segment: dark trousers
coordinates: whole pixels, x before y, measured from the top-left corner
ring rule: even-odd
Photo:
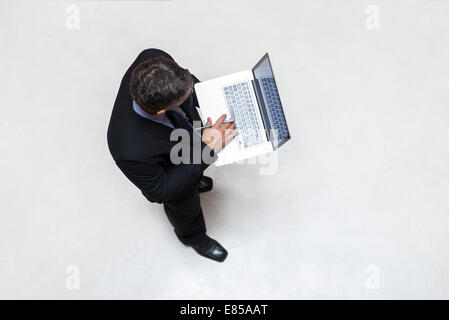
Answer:
[[[180,241],[187,245],[192,244],[201,239],[206,234],[206,227],[204,217],[200,203],[200,197],[195,184],[195,187],[188,193],[184,199],[174,202],[168,202],[163,204],[165,212],[170,222],[174,227],[174,231]]]

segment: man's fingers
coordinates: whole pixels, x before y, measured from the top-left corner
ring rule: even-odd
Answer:
[[[224,144],[226,145],[229,142],[238,134],[238,131],[236,130],[227,130],[227,134],[226,135]]]
[[[208,117],[207,120],[206,124],[204,125],[208,126],[212,124],[212,121],[210,117]]]
[[[238,131],[236,130],[227,129],[225,132],[225,133],[224,137],[226,138],[232,136],[234,136],[238,134]]]
[[[223,124],[223,127],[226,129],[234,129],[235,127],[235,121],[233,122],[231,122]]]
[[[224,114],[220,116],[217,120],[213,126],[213,127],[217,128],[221,126],[226,118],[227,116],[228,115]]]
[[[235,134],[239,131],[232,128],[228,128],[230,129],[225,129],[224,132],[224,136],[228,136],[234,134]]]

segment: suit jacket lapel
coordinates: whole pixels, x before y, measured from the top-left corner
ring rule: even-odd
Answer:
[[[161,123],[156,122],[148,119],[148,122],[151,127],[151,135],[152,135],[165,140],[170,140],[170,136],[173,130],[173,129]]]

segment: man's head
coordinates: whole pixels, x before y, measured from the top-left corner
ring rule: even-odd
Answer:
[[[175,108],[184,102],[192,92],[193,88],[193,79],[189,71],[180,67],[177,63],[172,60],[162,57],[157,57],[148,60],[138,65],[133,71],[130,86],[131,95],[138,105],[145,111],[151,114],[156,114],[164,110],[169,110]]]

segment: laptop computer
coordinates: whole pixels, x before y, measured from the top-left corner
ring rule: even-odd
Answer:
[[[218,153],[215,165],[220,166],[271,152],[277,149],[290,139],[290,135],[280,99],[268,53],[267,52],[252,69],[205,81],[195,84],[195,89],[200,108],[198,110],[204,124],[207,118],[211,116],[213,123],[221,114],[227,114],[227,118],[234,118],[239,134]]]

